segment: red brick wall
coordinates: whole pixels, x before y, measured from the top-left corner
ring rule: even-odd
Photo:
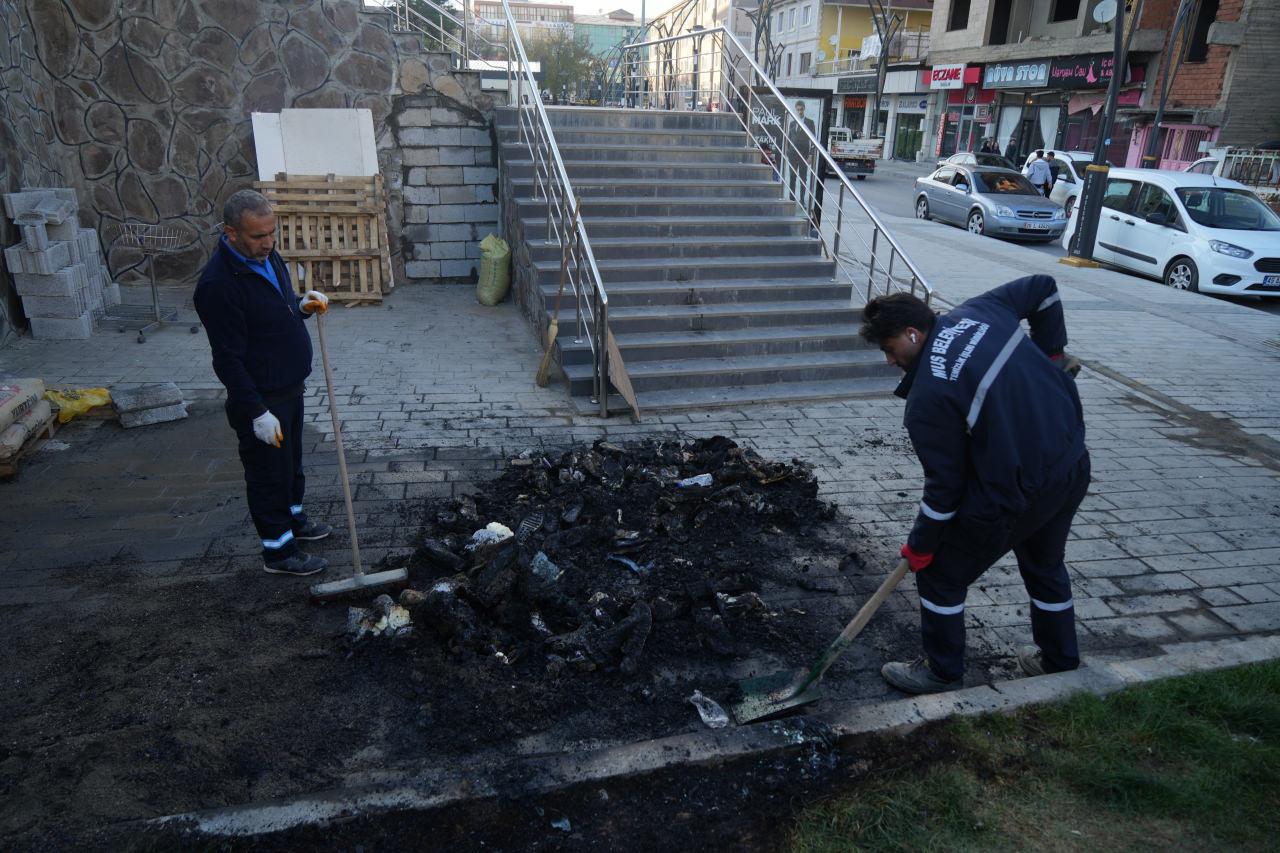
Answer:
[[[1169,107],[1198,107],[1211,108],[1218,105],[1222,95],[1222,88],[1232,47],[1221,45],[1209,45],[1207,58],[1204,62],[1192,63],[1184,60],[1179,67],[1171,86]],[[1220,0],[1216,21],[1235,22],[1240,16],[1244,0]]]

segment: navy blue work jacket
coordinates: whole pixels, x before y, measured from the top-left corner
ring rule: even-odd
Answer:
[[[937,318],[916,361],[908,369],[895,393],[906,400],[904,422],[925,475],[923,498],[907,544],[918,553],[934,553],[942,541],[966,541],[980,546],[1001,542],[1023,510],[1043,489],[1058,487],[1085,453],[1085,426],[1075,380],[1048,358],[1062,352],[1067,342],[1062,305],[1054,278],[1040,275],[1018,279],[965,302]],[[1021,320],[1029,320],[1030,338],[1023,331]]]

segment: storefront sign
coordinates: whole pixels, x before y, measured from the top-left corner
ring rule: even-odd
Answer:
[[[1083,56],[1069,57],[1052,60],[1049,78],[1050,87],[1076,90],[1089,89],[1104,89],[1108,87],[1113,73],[1114,65],[1114,57],[1110,54],[1096,54]],[[1136,69],[1140,72],[1135,75],[1135,68],[1131,65],[1123,83],[1142,79],[1141,66]]]
[[[924,98],[904,97],[899,97],[897,109],[899,113],[905,113],[922,114],[927,112],[928,101]]]
[[[877,90],[877,75],[873,73],[868,75],[850,76],[838,78],[836,82],[836,94],[872,93]]]
[[[982,123],[987,123],[992,121],[991,108],[990,104],[976,105],[974,115],[975,121]]]
[[[1050,64],[1047,60],[1027,63],[1009,63],[989,64],[984,67],[983,87],[989,89],[1028,88],[1044,88],[1048,86]]]
[[[867,100],[865,96],[846,96],[844,99],[844,107],[847,109],[855,108],[860,109],[865,108]]]
[[[934,90],[943,89],[959,89],[964,87],[965,64],[954,64],[952,65],[938,65],[929,70],[929,88]]]

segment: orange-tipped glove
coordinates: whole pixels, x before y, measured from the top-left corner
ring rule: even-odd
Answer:
[[[1050,359],[1065,372],[1074,378],[1078,375],[1082,367],[1081,362],[1076,358],[1064,352],[1060,352],[1050,356]]]
[[[930,565],[934,555],[931,553],[920,553],[913,550],[909,544],[904,544],[900,553],[908,562],[909,567],[912,572],[919,572]]]
[[[255,436],[262,441],[277,448],[281,447],[283,436],[281,425],[278,419],[269,410],[253,420],[252,424]]]
[[[304,294],[301,306],[301,310],[308,315],[317,314],[325,314],[328,309],[329,298],[317,290],[309,290]]]

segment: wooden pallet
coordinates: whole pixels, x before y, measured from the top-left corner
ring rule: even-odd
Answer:
[[[254,185],[271,201],[278,222],[277,249],[298,274],[293,277],[298,293],[314,288],[323,291],[332,300],[350,305],[377,302],[394,287],[387,236],[386,207],[382,176],[362,177],[289,175],[281,172],[275,181],[258,182]]]
[[[0,479],[7,479],[16,475],[21,467],[22,459],[39,449],[45,442],[53,438],[59,428],[56,411],[38,428],[30,435],[25,443],[12,455],[0,460]]]

